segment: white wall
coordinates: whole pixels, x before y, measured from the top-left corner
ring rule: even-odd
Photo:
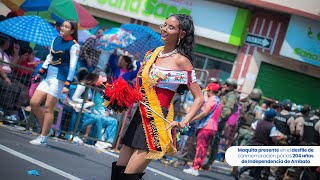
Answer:
[[[320,14],[320,1],[318,0],[261,0],[263,1],[279,5],[288,7],[294,9],[295,9],[319,16]]]

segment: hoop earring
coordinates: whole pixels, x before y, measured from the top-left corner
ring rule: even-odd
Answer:
[[[180,39],[179,37],[177,44],[178,46],[180,43]]]

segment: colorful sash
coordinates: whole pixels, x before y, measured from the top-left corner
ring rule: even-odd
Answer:
[[[174,155],[176,152],[176,148],[174,147],[171,133],[171,129],[166,130],[166,128],[169,124],[141,103],[139,104],[142,120],[143,126],[148,147],[149,153],[146,155],[146,159],[160,159],[167,153],[170,155]],[[149,79],[149,72],[159,53],[164,47],[159,47],[152,52],[154,53],[150,53],[145,56],[145,60],[138,74],[137,87],[140,91],[142,95],[142,101],[163,117],[163,113],[157,95],[153,86],[152,80]],[[174,117],[173,98],[172,99],[166,119],[170,122],[172,122]]]

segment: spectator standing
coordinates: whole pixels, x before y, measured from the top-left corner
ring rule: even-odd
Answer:
[[[112,71],[112,76],[113,76],[117,79],[120,77],[127,81],[131,81],[135,78],[136,78],[138,71],[140,68],[140,62],[136,62],[136,67],[134,67],[132,60],[129,56],[124,55],[120,55],[119,58],[119,59],[115,51],[111,56],[109,62],[110,67]]]
[[[193,118],[190,122],[197,120],[200,120],[199,124],[197,128],[198,132],[197,138],[196,155],[194,161],[193,166],[188,169],[184,169],[183,172],[196,176],[199,176],[199,170],[206,156],[207,149],[208,145],[213,137],[217,130],[218,119],[220,115],[221,109],[222,107],[220,103],[220,99],[216,94],[218,93],[219,89],[219,84],[215,83],[210,83],[205,90],[206,92],[207,90],[208,99],[202,107],[201,112]]]
[[[218,150],[219,145],[221,136],[226,124],[226,123],[230,116],[238,110],[238,107],[239,97],[236,91],[237,87],[237,81],[231,78],[228,78],[225,82],[225,84],[223,88],[225,90],[223,90],[225,94],[221,96],[222,105],[222,109],[221,114],[218,121],[218,130],[212,142],[211,150],[210,155],[208,162],[204,165],[202,167],[203,169],[208,170],[211,166],[216,157]]]
[[[90,73],[91,72],[97,67],[97,66],[99,62],[99,59],[102,51],[97,49],[98,44],[98,40],[102,37],[103,33],[103,29],[101,28],[99,28],[95,34],[95,37],[92,37],[88,38],[82,46],[80,52],[80,60],[79,62],[81,67],[86,67]]]

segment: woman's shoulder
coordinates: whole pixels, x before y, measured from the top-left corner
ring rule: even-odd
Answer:
[[[189,71],[193,70],[193,67],[189,59],[188,57],[187,59],[187,57],[180,54],[177,54],[175,60],[176,64],[181,70],[185,70]]]

